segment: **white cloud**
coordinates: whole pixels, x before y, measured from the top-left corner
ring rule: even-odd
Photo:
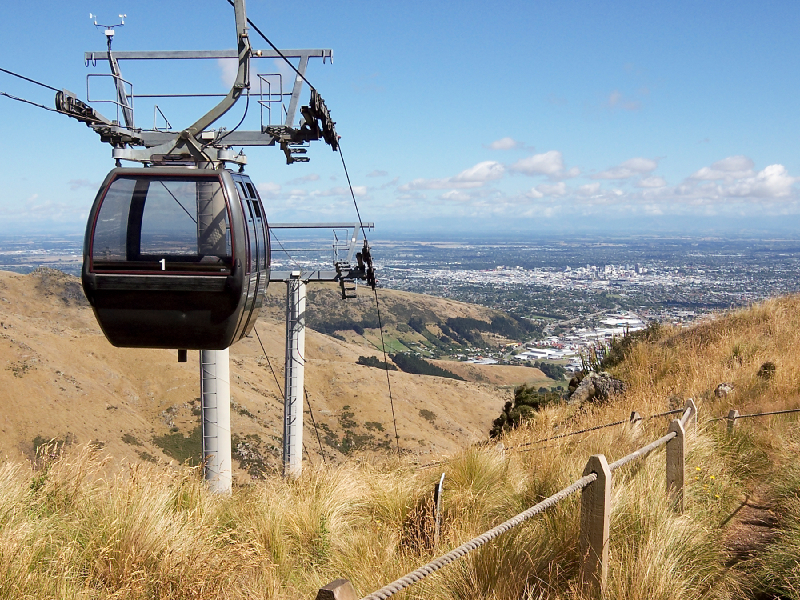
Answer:
[[[593,182],[595,183],[587,184],[583,185],[578,188],[578,193],[583,196],[591,196],[595,195],[599,192],[600,188],[600,182]]]
[[[217,65],[220,71],[220,77],[223,84],[226,88],[231,88],[235,82],[238,71],[238,59],[219,58],[217,61]]]
[[[556,176],[563,172],[564,168],[563,156],[561,152],[554,150],[540,154],[536,154],[519,160],[512,165],[509,170],[520,172],[529,175],[541,175]]]
[[[452,178],[432,179],[427,179],[419,178],[398,187],[399,191],[424,190],[435,190],[457,188],[462,189],[479,187],[483,184],[480,182],[453,182]]]
[[[563,181],[552,185],[548,184],[542,184],[536,187],[536,190],[545,196],[565,196],[567,193],[566,185]]]
[[[347,187],[338,186],[324,190],[315,190],[311,192],[311,196],[321,196],[325,197],[336,196],[350,196],[350,191]],[[367,186],[353,186],[352,188],[354,196],[367,196]]]
[[[643,178],[637,183],[637,187],[648,188],[659,188],[663,187],[667,185],[665,180],[661,177],[657,176],[652,176]]]
[[[454,177],[434,179],[416,179],[399,187],[399,191],[450,189],[467,189],[481,187],[484,183],[501,178],[505,172],[505,168],[501,163],[494,161],[484,161],[463,171]]]
[[[699,180],[727,180],[740,179],[746,177],[752,177],[754,174],[753,168],[755,163],[750,158],[742,155],[738,155],[725,158],[712,164],[710,167],[703,167],[689,177],[690,179]]]
[[[382,184],[379,189],[384,189],[396,186],[399,180],[399,177],[395,177],[395,178]]]
[[[399,200],[423,200],[428,199],[426,195],[419,191],[408,191],[401,194],[397,194],[396,198]]]
[[[439,198],[446,200],[456,201],[461,202],[472,200],[472,196],[462,191],[458,190],[451,190],[440,195]]]
[[[96,189],[100,187],[101,183],[94,183],[86,179],[72,179],[68,181],[68,183],[70,190],[74,191],[83,188]]]
[[[779,164],[775,164],[766,167],[754,177],[745,178],[737,182],[726,190],[729,195],[740,197],[767,198],[782,198],[791,195],[793,185],[798,179],[789,175],[785,167]]]
[[[452,181],[457,182],[485,182],[502,178],[505,172],[505,167],[501,164],[495,161],[485,161],[463,171],[453,178]]]
[[[293,179],[287,182],[287,185],[294,185],[317,181],[321,178],[318,174],[313,173],[308,175],[301,177]]]
[[[264,183],[258,183],[256,186],[261,196],[267,197],[271,197],[277,195],[281,189],[281,185],[273,182],[268,182]]]
[[[539,191],[534,187],[529,190],[526,194],[527,197],[537,199],[541,198],[545,195],[543,193]]]
[[[523,142],[515,140],[510,137],[504,137],[494,141],[488,147],[494,150],[510,150],[520,148],[523,146]]]
[[[651,172],[658,167],[657,161],[645,158],[637,157],[628,160],[617,166],[605,170],[591,176],[594,179],[626,179]]]
[[[383,177],[388,176],[388,172],[383,170],[374,170],[366,175],[368,177]]]

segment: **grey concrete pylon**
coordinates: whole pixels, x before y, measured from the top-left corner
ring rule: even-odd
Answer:
[[[231,449],[229,350],[200,350],[201,389],[201,411],[203,443],[204,474],[211,490],[222,493],[230,493],[232,485]]]
[[[302,401],[304,386],[306,283],[301,279],[299,271],[295,271],[287,281],[286,342],[284,400],[283,469],[284,477],[298,477],[302,471],[303,427],[303,418]]]

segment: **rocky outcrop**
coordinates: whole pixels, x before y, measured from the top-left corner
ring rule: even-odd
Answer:
[[[574,390],[567,401],[567,404],[579,406],[587,402],[605,402],[615,395],[622,393],[626,390],[626,384],[621,380],[615,378],[605,371],[598,373],[590,372],[577,382],[574,377],[570,384],[571,389],[575,383]]]
[[[722,382],[715,388],[714,393],[715,397],[720,398],[724,398],[733,393],[734,389],[734,384],[727,382]]]

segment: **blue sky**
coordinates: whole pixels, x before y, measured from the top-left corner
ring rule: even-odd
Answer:
[[[308,75],[326,101],[335,119],[363,218],[376,223],[376,235],[510,232],[522,236],[545,232],[664,233],[793,235],[800,223],[800,175],[798,98],[800,52],[796,35],[800,2],[529,2],[329,2],[283,3],[249,0],[248,15],[281,48],[333,48],[333,65],[312,60]],[[107,66],[84,67],[83,51],[104,49],[104,36],[87,18],[91,11],[103,22],[114,22],[120,12],[128,15],[113,44],[116,50],[218,49],[235,47],[233,13],[226,0],[156,2],[99,0],[60,3],[33,1],[0,4],[0,66],[86,97],[86,73],[107,72]],[[99,183],[113,165],[109,150],[89,128],[63,116],[0,97],[0,170],[5,186],[0,198],[0,233],[39,231],[80,232]],[[247,149],[249,174],[259,186],[270,217],[277,221],[353,220],[354,212],[338,156],[320,141],[309,149],[310,163],[287,166],[278,148]],[[137,92],[174,91],[224,92],[227,67],[210,60],[201,64],[122,63],[123,73]],[[0,73],[0,91],[52,106],[52,92]],[[210,105],[164,103],[165,112],[174,126],[188,126]],[[136,105],[137,125],[152,126],[153,104],[141,99]],[[254,64],[254,73],[286,70],[269,59]],[[220,124],[233,127],[245,108],[242,100]],[[251,104],[244,128],[258,128],[258,109]],[[268,47],[251,31],[254,49]],[[97,108],[112,117],[107,104]]]

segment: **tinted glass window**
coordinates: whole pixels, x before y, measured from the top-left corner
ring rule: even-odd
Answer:
[[[92,255],[94,270],[215,271],[228,271],[231,264],[231,239],[226,200],[220,181],[212,178],[163,178],[124,176],[113,181],[101,203],[93,234]]]

